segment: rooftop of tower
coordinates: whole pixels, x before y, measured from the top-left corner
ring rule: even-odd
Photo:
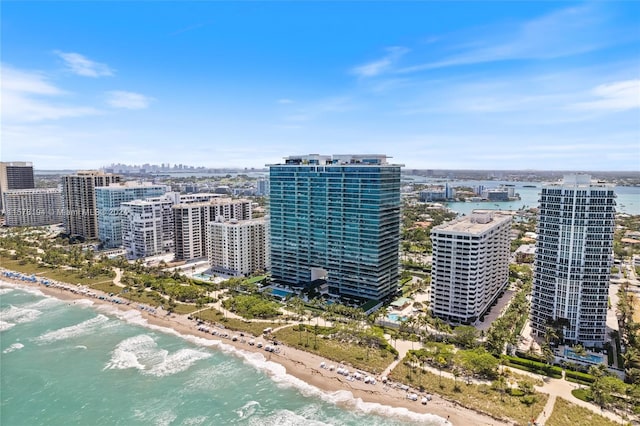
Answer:
[[[366,165],[391,165],[387,162],[387,158],[392,158],[382,154],[361,154],[355,155],[351,154],[333,155],[307,154],[309,155],[297,155],[284,157],[284,164],[274,164],[277,165]]]
[[[477,213],[475,212],[470,215],[461,217],[449,222],[446,222],[433,228],[434,231],[438,232],[474,235],[479,235],[490,229],[503,223],[511,221],[511,215],[498,212],[484,213]]]
[[[562,187],[569,188],[574,187],[578,188],[599,187],[608,188],[612,188],[615,186],[613,184],[592,180],[590,174],[577,173],[579,174],[566,174],[561,181],[557,182],[548,183],[544,183],[542,187]]]

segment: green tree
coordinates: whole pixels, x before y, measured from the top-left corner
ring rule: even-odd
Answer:
[[[472,326],[466,326],[462,325],[464,326],[459,326],[454,329],[454,333],[457,344],[466,349],[470,349],[474,348],[477,344],[477,340],[479,336],[478,330]]]

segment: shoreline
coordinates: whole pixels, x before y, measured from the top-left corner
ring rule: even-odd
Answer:
[[[325,401],[333,403],[342,408],[359,410],[385,416],[400,416],[415,421],[417,416],[432,415],[431,420],[435,424],[463,426],[493,426],[508,425],[513,423],[499,420],[445,399],[436,394],[431,394],[431,400],[423,406],[420,400],[422,396],[417,390],[405,391],[381,382],[378,377],[376,384],[368,384],[358,380],[349,381],[343,376],[326,368],[321,368],[321,363],[327,366],[338,363],[294,347],[285,345],[278,345],[280,353],[272,353],[248,344],[249,336],[235,341],[198,330],[197,322],[182,314],[157,315],[155,310],[142,303],[132,302],[128,305],[115,303],[110,300],[121,298],[111,297],[98,290],[91,289],[85,294],[76,292],[84,287],[48,280],[52,285],[48,286],[38,282],[25,281],[2,274],[0,280],[19,287],[37,289],[47,296],[66,301],[90,300],[98,310],[114,315],[120,319],[163,332],[174,334],[192,342],[198,339],[206,339],[198,343],[214,350],[224,350],[225,346],[235,348],[229,353],[242,358],[246,362],[259,369],[272,378],[277,375],[277,365],[282,366],[288,375],[303,383],[294,386],[304,393],[305,384],[312,387],[326,396]],[[265,361],[264,369],[252,362],[252,354],[260,353]],[[235,332],[207,324],[208,329],[240,335],[240,332]],[[131,317],[125,314],[130,311],[137,312],[141,321],[131,321]],[[407,393],[420,394],[417,402],[407,399]],[[252,338],[257,342],[271,343],[262,336]],[[347,391],[351,396],[338,394]],[[138,309],[139,305],[149,309]],[[13,271],[0,270],[20,274]],[[106,299],[99,299],[100,295]]]

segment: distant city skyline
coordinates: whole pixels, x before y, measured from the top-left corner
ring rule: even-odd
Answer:
[[[38,2],[5,2],[2,8],[1,114],[2,161],[32,161],[36,170],[97,169],[112,163],[184,164],[214,168],[264,168],[266,164],[277,163],[286,155],[319,152],[335,154],[386,153],[409,169],[631,171],[640,169],[640,32],[637,28],[638,2],[562,2],[193,2]]]

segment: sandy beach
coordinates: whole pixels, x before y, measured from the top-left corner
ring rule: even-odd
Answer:
[[[503,421],[499,421],[433,394],[430,401],[425,405],[421,404],[422,394],[413,388],[408,391],[397,388],[395,383],[383,383],[378,376],[376,384],[369,384],[359,380],[348,381],[346,377],[326,368],[331,365],[339,366],[335,362],[287,345],[278,345],[279,353],[271,353],[248,343],[252,338],[264,345],[270,343],[261,336],[253,337],[247,335],[235,341],[198,330],[198,324],[184,315],[173,314],[165,316],[165,311],[156,312],[150,308],[140,309],[141,304],[133,302],[129,305],[110,302],[113,298],[99,291],[90,289],[91,295],[76,292],[81,287],[64,283],[54,283],[48,286],[35,282],[24,281],[1,276],[2,281],[25,287],[37,288],[46,295],[73,303],[83,299],[90,299],[98,309],[106,309],[111,312],[120,313],[125,319],[131,315],[131,311],[137,311],[141,318],[154,328],[160,327],[184,336],[192,336],[222,343],[238,350],[230,352],[247,359],[254,353],[259,353],[268,361],[282,365],[288,374],[328,394],[341,397],[333,398],[337,404],[352,408],[356,408],[385,415],[390,413],[388,407],[401,408],[400,414],[406,410],[406,417],[411,418],[411,413],[426,414],[433,414],[442,418],[442,425],[471,426],[490,425],[495,426],[512,424]],[[239,333],[208,325],[209,330],[226,331],[231,336]],[[412,401],[407,398],[407,393],[416,393],[419,397],[417,401]],[[345,391],[349,392],[354,396],[344,395]],[[399,415],[397,409],[392,415]]]

